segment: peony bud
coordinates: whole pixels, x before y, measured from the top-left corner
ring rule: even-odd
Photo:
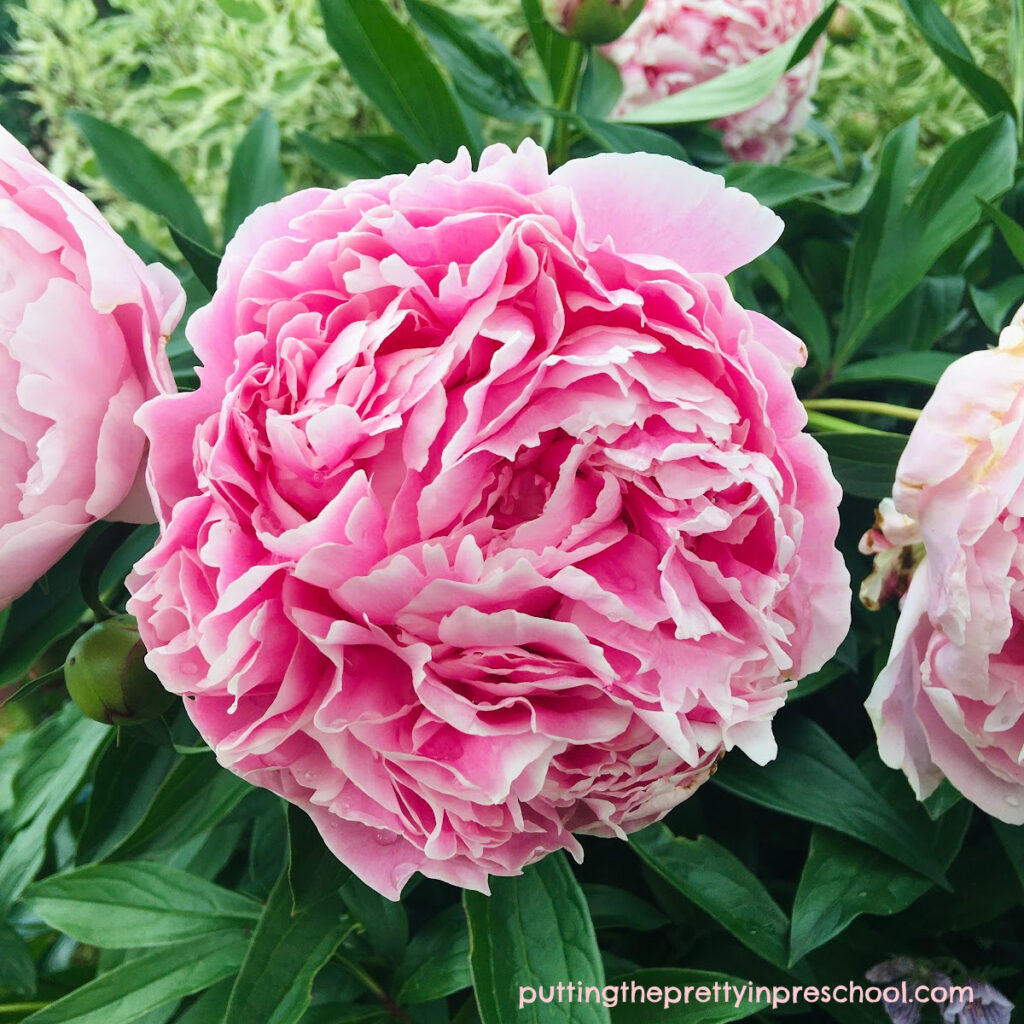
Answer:
[[[78,639],[70,650],[65,666],[65,678],[69,694],[85,715],[97,721],[111,725],[135,725],[158,717],[173,703],[174,695],[164,690],[156,677],[144,664],[145,648],[135,621],[131,616],[124,615],[109,619],[95,625]]]
[[[592,45],[602,45],[610,43],[621,37],[643,10],[645,0],[541,0],[544,14],[549,23],[559,32],[575,40]]]

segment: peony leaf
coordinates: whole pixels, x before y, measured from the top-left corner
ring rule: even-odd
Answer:
[[[541,109],[512,56],[498,39],[475,20],[452,13],[439,5],[418,0],[405,0],[405,5],[416,24],[427,38],[450,75],[460,95],[472,106],[483,113],[510,120],[537,122],[542,116]]]
[[[794,902],[790,956],[792,964],[842,932],[860,914],[891,915],[904,910],[932,888],[931,882],[871,847],[829,829],[818,827],[812,832],[810,847]],[[958,852],[970,820],[970,805],[964,804],[943,818],[936,831],[935,846],[947,868]]]
[[[260,206],[278,199],[285,195],[286,187],[280,152],[280,133],[277,125],[269,111],[263,110],[252,123],[236,149],[231,165],[223,215],[223,236],[226,243],[231,238],[248,215]]]
[[[589,883],[582,886],[595,928],[624,928],[637,931],[652,931],[669,924],[669,920],[662,912],[642,898],[624,889],[608,885]]]
[[[220,766],[212,755],[187,756],[176,765],[160,786],[143,818],[127,837],[109,855],[110,859],[122,860],[156,852],[178,849],[191,840],[211,830],[252,790],[249,784]]]
[[[801,169],[776,165],[740,162],[727,165],[716,172],[721,174],[729,185],[754,195],[762,204],[774,209],[800,198],[829,196],[847,187],[844,182],[805,171]]]
[[[815,723],[805,718],[793,716],[776,727],[779,749],[777,759],[763,767],[735,754],[725,758],[712,782],[738,796],[774,810],[835,829],[880,850],[940,885],[946,885],[944,870],[931,843],[932,827],[923,810],[909,815],[903,807],[899,812],[880,794],[838,744]]]
[[[784,968],[787,963],[789,920],[762,884],[731,852],[705,835],[693,840],[674,836],[664,824],[655,824],[630,836],[630,844],[644,862],[666,881],[712,917],[755,953],[774,965]]]
[[[1015,111],[1013,100],[999,81],[985,73],[978,65],[953,23],[949,20],[935,0],[900,0],[901,5],[934,53],[990,116],[1005,112],[1012,115]]]
[[[392,173],[409,173],[417,163],[417,155],[399,136],[361,136],[355,141],[337,140],[326,141],[318,139],[306,132],[300,131],[297,136],[298,143],[318,164],[347,178],[354,179],[382,177]]]
[[[877,431],[858,431],[849,433],[831,432],[815,433],[814,437],[828,453],[831,468],[845,493],[877,501],[891,494],[898,462],[907,442],[906,435]]]
[[[24,1019],[23,1024],[127,1024],[160,1007],[207,988],[237,971],[245,954],[246,943],[243,939],[217,934],[168,948],[160,948],[131,960],[105,973],[41,1010]]]
[[[656,968],[639,971],[621,980],[618,986],[624,985],[631,998],[619,1002],[612,1014],[612,1024],[650,1024],[655,1020],[661,1024],[722,1024],[745,1019],[770,1005],[770,1000],[755,1000],[751,982],[729,975],[707,971],[671,968]],[[644,991],[643,999],[631,996],[638,988]],[[679,1001],[675,1002],[675,989],[680,995]],[[719,998],[714,998],[715,991],[719,993]]]
[[[130,948],[174,944],[218,932],[237,931],[258,919],[260,907],[256,901],[186,872],[155,862],[131,862],[118,864],[98,864],[50,877],[26,889],[24,898],[29,901],[34,912],[48,924],[82,942],[104,948]]]
[[[233,988],[223,1024],[252,1024],[255,1020],[272,1024],[297,1024],[310,1003],[314,978],[354,924],[345,914],[344,903],[336,892],[294,909],[288,872],[282,872],[265,906]]]
[[[794,332],[804,341],[807,347],[809,360],[816,365],[826,367],[831,354],[832,342],[828,321],[818,302],[795,264],[780,246],[775,246],[755,261],[754,265],[777,293]]]
[[[866,208],[848,265],[837,347],[838,364],[846,364],[883,318],[922,280],[942,254],[979,222],[982,212],[979,200],[992,201],[1012,187],[1017,151],[1013,120],[1003,114],[951,143],[927,173],[909,205],[906,198],[913,174],[917,132],[915,122],[909,122],[891,133],[882,149],[880,176]]]
[[[811,24],[800,33],[759,57],[673,95],[630,111],[622,119],[633,123],[650,124],[676,124],[711,120],[747,110],[768,96],[780,78],[801,54],[806,54],[813,42],[825,29],[837,5],[833,0]]]
[[[470,963],[481,1024],[609,1024],[608,1010],[598,1002],[529,1001],[529,993],[538,988],[572,983],[603,987],[604,975],[594,930],[583,894],[561,853],[553,853],[513,878],[492,877],[490,897],[468,890],[462,895],[470,932]]]
[[[86,809],[85,822],[80,835],[76,857],[79,864],[102,860],[123,841],[142,820],[157,792],[175,763],[179,760],[169,746],[157,746],[128,734],[120,743],[109,745],[100,758],[93,774],[91,791]]]
[[[588,117],[578,114],[575,119],[582,131],[605,151],[621,153],[633,153],[637,152],[667,155],[683,161],[690,161],[687,152],[679,143],[667,134],[640,126],[613,122],[594,117]]]
[[[423,1003],[444,997],[473,985],[469,959],[469,935],[465,915],[460,905],[452,905],[439,914],[417,933],[407,947],[402,960],[395,973],[393,986],[396,1000],[400,1005]]]
[[[0,923],[0,990],[5,989],[18,995],[26,997],[30,996],[36,991],[36,969],[30,949],[18,933],[6,925]]]
[[[214,248],[213,238],[196,202],[171,165],[130,133],[82,111],[74,111],[67,115],[93,148],[102,173],[119,193],[163,217],[183,234],[210,249]]]
[[[999,231],[1006,245],[1019,265],[1024,268],[1024,229],[995,205],[979,199],[980,203],[986,214]]]
[[[940,352],[902,352],[857,362],[843,367],[834,379],[835,383],[890,381],[903,381],[934,386],[947,367],[958,358],[955,354]]]
[[[328,40],[339,55],[356,84],[424,159],[452,159],[461,145],[472,148],[473,140],[462,111],[449,85],[411,30],[396,17],[385,0],[319,0]]]

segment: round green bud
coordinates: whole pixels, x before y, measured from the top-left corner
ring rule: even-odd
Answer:
[[[621,36],[637,18],[643,9],[645,0],[541,0],[545,17],[556,30],[572,39],[591,45],[602,45],[613,42]]]
[[[135,620],[123,614],[100,622],[78,638],[69,651],[64,670],[66,685],[71,698],[87,717],[109,725],[135,725],[158,717],[174,703],[174,695],[164,690],[157,678],[144,664],[145,650]]]

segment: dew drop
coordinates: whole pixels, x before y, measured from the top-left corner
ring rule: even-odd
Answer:
[[[389,846],[398,841],[399,837],[397,833],[386,830],[376,830],[374,833],[374,838],[377,843],[382,846]]]
[[[323,486],[326,478],[324,471],[318,469],[313,472],[312,481],[313,486],[318,488]]]
[[[185,662],[181,665],[181,669],[185,674],[192,675],[198,674],[199,666],[194,662],[188,661],[190,662]]]
[[[1006,803],[1010,806],[1015,808],[1020,806],[1021,802],[1020,798],[1014,795],[1009,795],[1004,798]]]

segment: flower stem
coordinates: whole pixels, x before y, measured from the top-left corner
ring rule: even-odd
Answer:
[[[374,995],[382,1002],[387,1004],[390,1000],[388,994],[380,984],[360,966],[340,952],[335,952],[334,959],[351,974],[357,979]]]
[[[852,399],[833,398],[829,399],[814,399],[804,400],[803,405],[809,411],[814,410],[845,411],[887,416],[912,421],[918,420],[921,414],[920,410],[889,403]]]
[[[556,109],[560,111],[571,112],[574,107],[589,49],[575,42],[571,45],[554,100]],[[560,117],[556,121],[552,155],[552,170],[568,161],[572,123],[570,118]]]

